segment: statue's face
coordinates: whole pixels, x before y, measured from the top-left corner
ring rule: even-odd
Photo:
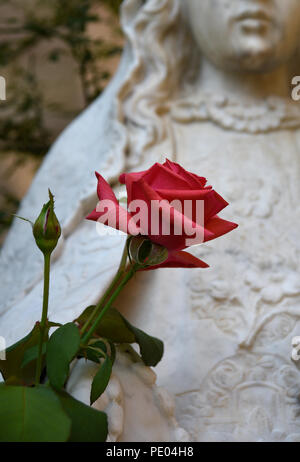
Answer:
[[[185,15],[191,27],[194,37],[202,52],[217,66],[231,70],[265,72],[273,69],[290,59],[300,44],[300,0],[181,0]]]

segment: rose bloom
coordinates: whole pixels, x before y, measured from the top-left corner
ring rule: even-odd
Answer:
[[[129,234],[147,236],[151,241],[168,249],[168,259],[159,265],[153,266],[149,269],[166,267],[205,268],[207,264],[184,250],[192,243],[197,244],[218,238],[236,228],[237,224],[222,219],[217,215],[229,204],[210,186],[206,186],[207,182],[205,178],[187,171],[177,163],[168,160],[163,164],[156,163],[146,171],[120,174],[119,182],[126,185],[127,193],[128,211],[120,206],[116,197],[110,186],[101,175],[96,172],[98,183],[97,193],[100,201],[97,207],[87,218],[108,225],[113,221],[115,228]],[[142,202],[145,206],[136,211],[130,204]],[[202,206],[202,213],[198,214],[200,202]],[[188,213],[186,213],[186,204],[189,204]],[[166,216],[169,221],[167,228],[166,227]],[[169,227],[168,234],[164,231]],[[199,223],[199,214],[202,218]],[[114,220],[110,220],[112,216]]]

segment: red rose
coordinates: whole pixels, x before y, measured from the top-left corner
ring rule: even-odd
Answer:
[[[207,267],[207,264],[188,253],[183,251],[192,243],[197,244],[214,239],[227,233],[238,226],[233,223],[219,218],[217,214],[229,204],[210,186],[206,186],[206,179],[187,171],[178,164],[167,160],[163,165],[156,163],[148,170],[141,172],[121,174],[119,182],[125,184],[127,190],[128,212],[120,206],[111,188],[101,175],[96,173],[98,180],[98,195],[100,203],[107,204],[104,210],[97,208],[86,218],[109,225],[109,218],[116,215],[114,227],[127,233],[135,235],[140,234],[147,236],[153,242],[167,248],[169,252],[168,258],[164,263],[150,268],[167,267]],[[144,207],[139,207],[140,202]]]

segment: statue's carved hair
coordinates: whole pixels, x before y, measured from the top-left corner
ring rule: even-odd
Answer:
[[[134,165],[138,162],[148,148],[163,141],[166,135],[166,128],[161,114],[166,108],[166,104],[192,78],[198,63],[199,53],[187,28],[182,13],[181,0],[125,0],[122,9],[122,23],[132,58],[133,63],[129,73],[121,87],[118,94],[119,121],[126,127],[129,134],[127,146],[129,154],[129,164]]]

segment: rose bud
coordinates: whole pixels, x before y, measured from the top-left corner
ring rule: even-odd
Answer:
[[[51,254],[55,248],[61,234],[61,229],[60,224],[54,212],[54,199],[52,194],[49,189],[49,196],[50,200],[44,205],[40,214],[33,226],[33,234],[35,238],[37,245],[41,251],[45,254]]]
[[[131,259],[136,263],[140,265],[157,265],[162,263],[168,259],[168,249],[160,245],[154,243],[150,240],[140,236],[130,238],[129,249],[129,255]]]

